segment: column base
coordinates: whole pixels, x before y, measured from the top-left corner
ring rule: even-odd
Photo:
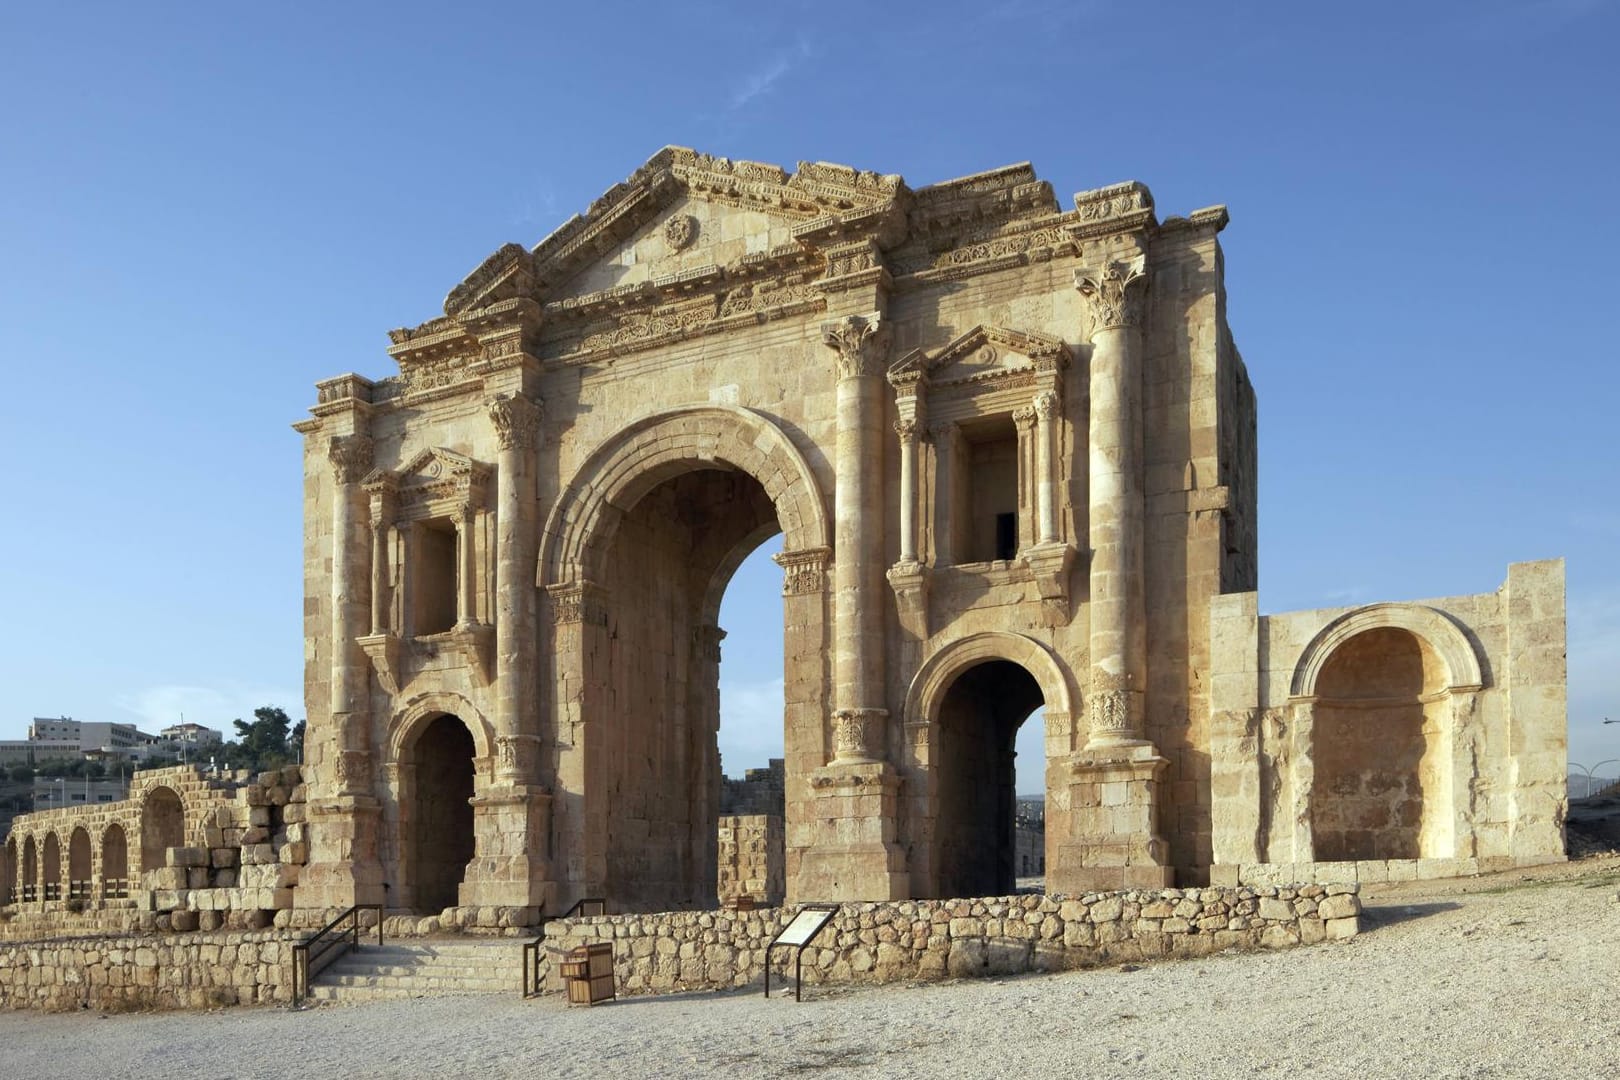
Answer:
[[[1070,764],[1068,827],[1048,859],[1047,891],[1066,894],[1132,888],[1163,888],[1172,885],[1175,871],[1167,863],[1167,846],[1159,834],[1156,787],[1169,763],[1149,744],[1103,748],[1090,747]]]
[[[899,900],[908,897],[909,881],[904,852],[897,843],[899,776],[887,762],[832,764],[816,771],[810,778],[813,802],[809,810],[808,842],[790,891],[793,902]]]

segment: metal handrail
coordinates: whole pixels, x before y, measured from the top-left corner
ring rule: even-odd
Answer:
[[[343,912],[324,927],[293,947],[293,1002],[296,1007],[308,996],[310,980],[339,956],[359,949],[361,928],[359,916],[360,911],[375,911],[376,917],[377,945],[383,945],[383,908],[381,904],[357,904]],[[310,954],[314,950],[313,962]],[[341,926],[347,921],[349,926]]]
[[[522,950],[523,973],[522,982],[522,996],[526,999],[540,993],[540,950],[545,938],[544,927],[555,919],[564,919],[587,914],[580,909],[588,905],[596,908],[595,915],[606,915],[606,903],[604,898],[581,898],[564,914],[557,916],[541,915],[539,924],[540,934],[532,940],[524,943]]]

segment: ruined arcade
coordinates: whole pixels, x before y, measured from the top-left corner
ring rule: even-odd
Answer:
[[[1038,709],[1044,715],[1047,892],[1442,875],[1563,858],[1565,726],[1562,563],[1515,564],[1495,593],[1265,616],[1257,609],[1256,398],[1227,325],[1218,206],[1160,220],[1147,187],[1129,182],[1077,194],[1069,211],[1026,164],[914,189],[900,178],[818,163],[786,170],[669,147],[535,247],[504,246],[451,290],[442,315],[390,334],[397,374],[323,381],[304,436],[307,863],[295,874],[297,908],[476,909],[483,925],[525,926],[584,897],[605,897],[614,912],[712,907],[718,902],[720,597],[744,557],[780,532],[785,655],[783,880],[788,901],[989,896],[1013,891],[1013,734]],[[4,885],[21,887],[31,873],[8,852]]]

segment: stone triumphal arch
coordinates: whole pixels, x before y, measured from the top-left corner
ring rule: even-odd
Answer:
[[[507,921],[601,895],[616,909],[699,907],[715,903],[719,599],[738,564],[767,537],[782,534],[786,882],[789,899],[882,899],[1010,890],[1011,734],[1038,708],[1044,722],[1047,889],[1057,891],[1309,875],[1322,861],[1363,879],[1559,857],[1563,801],[1563,566],[1518,563],[1499,592],[1413,604],[1264,616],[1257,611],[1255,397],[1227,324],[1218,206],[1160,220],[1147,188],[1131,182],[1079,193],[1068,210],[1026,164],[915,189],[898,177],[820,163],[786,170],[668,147],[535,247],[503,246],[450,291],[442,314],[389,335],[398,371],[376,381],[353,373],[322,382],[304,434],[309,858],[298,883],[299,906],[506,909]],[[40,879],[32,846],[7,861],[24,883]]]

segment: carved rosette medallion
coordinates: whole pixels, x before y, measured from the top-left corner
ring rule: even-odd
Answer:
[[[887,709],[839,709],[833,713],[835,762],[843,764],[878,762],[882,760],[882,741]]]
[[[876,312],[866,316],[853,315],[822,323],[821,327],[824,344],[835,350],[840,378],[882,375],[886,366],[884,361],[887,350],[887,329],[881,325],[881,318]]]
[[[541,409],[539,404],[522,395],[514,394],[503,394],[488,402],[488,410],[501,450],[533,450],[538,444]]]
[[[771,557],[784,571],[783,596],[790,596],[820,593],[826,589],[826,573],[830,552],[828,548],[815,548],[799,551],[784,551]]]
[[[334,437],[329,441],[328,456],[338,483],[345,485],[359,483],[369,472],[373,463],[373,441],[368,435],[356,434]]]
[[[1147,283],[1144,257],[1138,256],[1127,261],[1111,260],[1098,269],[1076,271],[1075,286],[1089,302],[1093,332],[1124,327],[1139,327],[1143,321]]]
[[[666,223],[664,230],[664,239],[669,251],[673,252],[682,250],[691,245],[697,237],[699,227],[696,219],[690,215],[680,214],[671,217]]]

